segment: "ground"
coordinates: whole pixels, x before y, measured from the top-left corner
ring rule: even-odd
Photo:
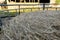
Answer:
[[[43,10],[45,11],[39,11],[27,13],[23,13],[17,16],[10,19],[8,18],[2,19],[3,23],[4,34],[2,38],[4,39],[2,40],[10,40],[8,39],[13,40],[60,40],[60,11],[49,11]]]

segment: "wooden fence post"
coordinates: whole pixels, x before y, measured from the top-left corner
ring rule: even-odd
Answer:
[[[20,4],[19,6],[19,15],[20,13]]]
[[[57,7],[56,10],[57,12]]]
[[[45,3],[43,3],[43,10],[45,10]]]

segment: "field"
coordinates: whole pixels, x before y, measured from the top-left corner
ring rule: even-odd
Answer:
[[[0,10],[0,14],[1,16],[5,15],[6,16],[10,15],[11,16],[18,15],[19,14],[19,10],[15,9],[9,9],[11,10],[5,9],[7,10]],[[33,8],[28,8],[20,9],[20,13],[26,13],[38,11],[40,10],[41,11],[44,9],[42,8],[35,7]],[[50,7],[52,8],[47,8],[49,9],[45,8],[45,10],[60,10],[60,8],[56,8]]]
[[[6,16],[9,15],[13,16],[19,14],[19,9],[9,9],[11,10],[5,9],[7,10],[0,10],[0,14],[1,16],[4,15]],[[25,13],[34,12],[40,10],[39,8],[23,8],[25,9],[20,9],[20,13]]]
[[[40,9],[35,7],[36,8],[30,8],[20,9],[20,13],[24,13],[22,12],[26,13],[33,12],[40,10],[42,10],[42,8],[40,8]],[[14,14],[19,13],[19,10],[10,10],[8,14],[8,12],[0,12],[0,16],[1,14],[8,15],[16,15]],[[56,3],[59,4],[60,2],[60,0],[56,0]],[[48,10],[53,9],[51,10],[56,10],[56,8],[49,8]],[[59,8],[58,10],[60,10]],[[47,10],[47,9],[46,8],[46,10]]]
[[[56,0],[56,3],[59,4],[60,4],[60,0]]]

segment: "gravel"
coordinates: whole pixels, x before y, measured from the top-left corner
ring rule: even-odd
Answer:
[[[17,16],[12,18],[9,20],[8,19],[8,18],[3,20],[3,26],[4,34],[2,38],[0,39],[3,40],[60,40],[60,11],[48,11],[44,10],[46,11],[39,11],[27,13],[23,13]]]

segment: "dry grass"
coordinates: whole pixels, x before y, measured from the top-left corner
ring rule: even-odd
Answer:
[[[39,11],[27,13],[20,14],[19,16],[12,18],[10,19],[12,20],[8,20],[8,18],[4,19],[6,20],[2,19],[2,20],[4,24],[3,26],[5,27],[3,28],[4,30],[5,37],[3,34],[4,37],[3,38],[3,40],[10,40],[8,39],[13,40],[60,40],[60,25],[59,27],[60,23],[60,11],[48,11],[44,10],[46,11]]]

